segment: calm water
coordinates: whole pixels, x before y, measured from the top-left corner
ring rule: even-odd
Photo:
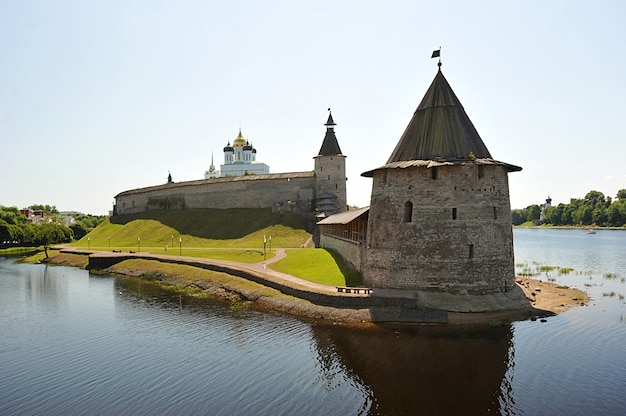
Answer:
[[[234,311],[224,302],[201,302],[168,293],[138,280],[97,276],[72,268],[13,264],[12,260],[0,258],[0,415],[187,415],[191,414],[212,415],[400,415],[404,414],[445,415],[509,414],[520,415],[626,415],[626,284],[620,279],[626,276],[626,231],[599,231],[593,236],[579,230],[515,229],[517,271],[537,270],[541,265],[574,268],[570,273],[542,272],[541,278],[584,289],[593,297],[589,306],[571,310],[544,323],[527,321],[500,328],[457,328],[425,326],[385,326],[351,327],[304,323],[295,319],[256,311]]]

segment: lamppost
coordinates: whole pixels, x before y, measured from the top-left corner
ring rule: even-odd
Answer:
[[[88,237],[88,249],[90,249],[90,237]]]
[[[179,237],[179,255],[182,256],[182,237]]]
[[[109,235],[108,240],[108,245],[110,249],[110,239],[111,239]]]
[[[173,250],[174,239],[174,236],[172,234],[171,239],[171,246]]]
[[[269,249],[271,255],[272,247],[272,237],[270,234],[269,239]]]
[[[138,237],[138,252],[140,252],[140,237]]]
[[[264,251],[264,260],[266,260],[266,236],[264,235],[263,243],[264,245],[263,249]]]

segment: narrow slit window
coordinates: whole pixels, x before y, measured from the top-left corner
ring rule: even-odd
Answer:
[[[496,221],[498,217],[497,216],[497,207],[494,206],[493,209],[493,217]]]
[[[412,222],[412,216],[413,206],[412,202],[408,201],[404,203],[404,213],[403,218],[404,222]]]
[[[470,244],[469,247],[469,258],[473,258],[474,256],[474,244]]]
[[[433,180],[437,179],[437,173],[438,175],[437,169],[438,168],[434,167],[432,168],[431,169],[431,177]]]
[[[457,219],[457,208],[452,208],[452,219],[455,220]]]
[[[480,179],[484,178],[484,166],[478,166],[478,178]]]

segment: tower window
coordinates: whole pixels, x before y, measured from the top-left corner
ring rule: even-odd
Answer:
[[[452,208],[452,219],[455,220],[457,219],[457,208]]]
[[[493,215],[494,219],[498,220],[497,219],[497,207],[494,206],[493,209]]]
[[[484,166],[480,165],[478,167],[478,178],[480,179],[484,178]]]
[[[474,256],[474,244],[470,244],[469,247],[469,258],[473,258]]]
[[[405,222],[412,222],[412,216],[413,206],[412,202],[408,201],[404,203],[404,207],[403,220]]]
[[[328,180],[330,180],[330,175],[328,175]]]
[[[433,180],[437,179],[438,174],[437,169],[438,168],[435,167],[431,168],[431,177]]]
[[[320,171],[323,171],[323,166],[320,166]]]

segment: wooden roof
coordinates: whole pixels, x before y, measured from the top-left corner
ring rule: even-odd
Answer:
[[[519,171],[520,167],[493,160],[491,155],[465,111],[461,103],[439,68],[437,74],[413,115],[409,123],[386,164],[379,168],[363,173],[362,176],[371,177],[374,170],[389,168],[400,168],[412,166],[421,166],[432,167],[438,164],[454,164],[475,163],[504,165],[509,171]]]
[[[332,114],[329,114],[328,120],[324,125],[328,127],[321,147],[318,156],[329,156],[340,155],[342,154],[335,134],[333,126],[336,125],[332,117]]]

